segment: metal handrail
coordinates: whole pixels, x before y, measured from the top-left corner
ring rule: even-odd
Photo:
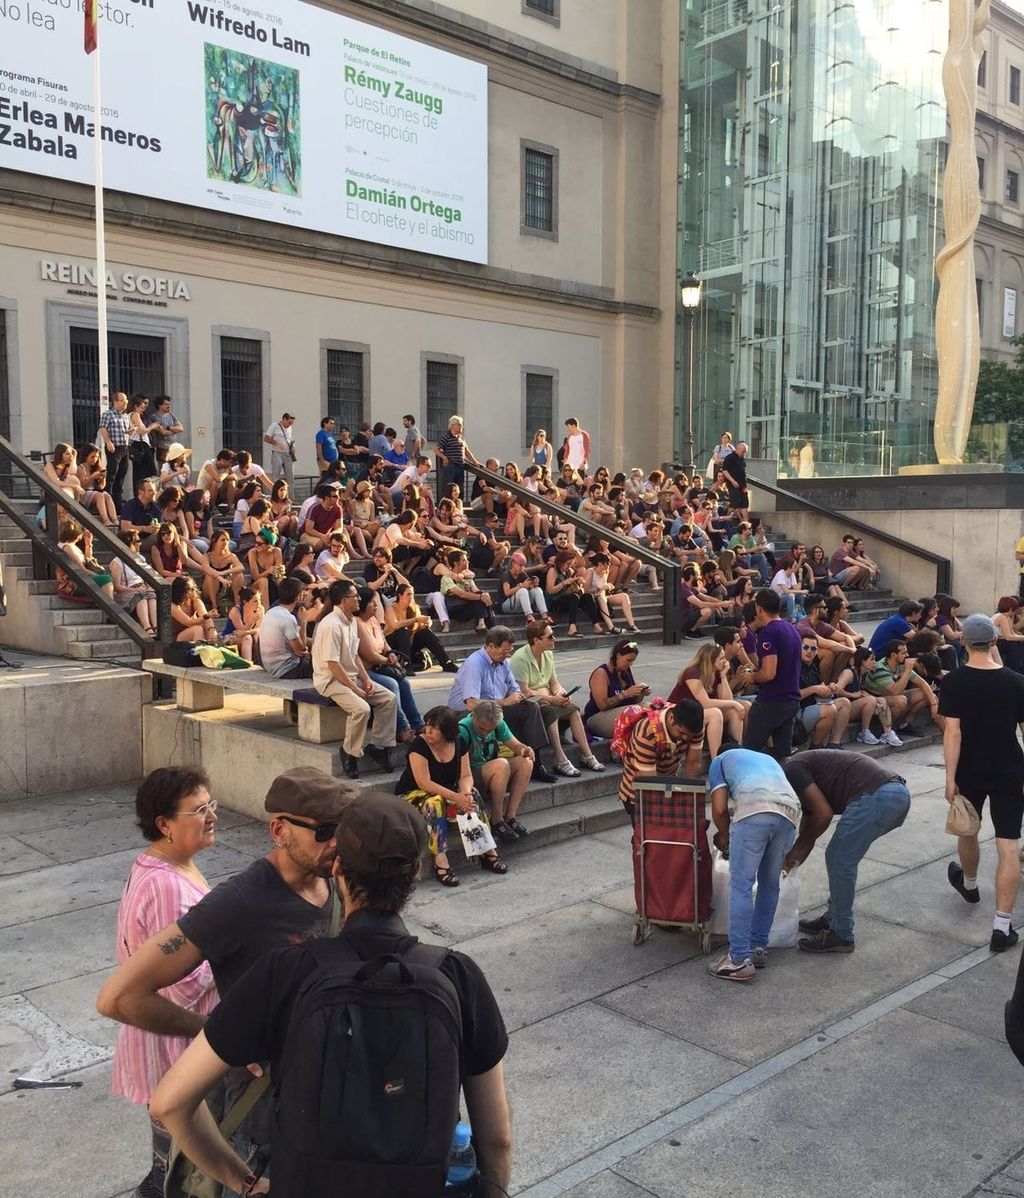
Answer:
[[[868,534],[873,540],[878,541],[935,565],[936,571],[936,593],[949,593],[952,585],[952,569],[950,559],[913,544],[874,526],[836,511],[776,485],[748,475],[747,480],[748,486],[763,490],[843,525],[847,528]]]
[[[531,491],[523,485],[467,460],[463,467],[499,489],[511,492],[526,502],[590,535],[596,535],[608,541],[610,546],[634,557],[662,573],[662,593],[663,645],[676,645],[682,641],[682,608],[681,587],[682,569],[678,562],[664,558],[629,538],[579,515],[570,508]]]
[[[162,647],[174,639],[170,607],[170,584],[146,563],[137,562],[124,543],[75,500],[71,498],[31,463],[23,458],[6,439],[0,436],[0,463],[19,471],[42,491],[46,528],[41,528],[28,518],[0,491],[0,506],[33,545],[33,578],[38,580],[50,578],[48,566],[57,566],[75,578],[100,610],[140,648],[144,657],[162,651]],[[98,543],[138,574],[154,591],[157,597],[157,636],[153,641],[144,636],[141,626],[94,584],[90,576],[58,548],[57,507],[64,509],[83,528],[92,534],[94,545]]]

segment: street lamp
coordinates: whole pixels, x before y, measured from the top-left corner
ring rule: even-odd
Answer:
[[[691,479],[697,469],[694,457],[693,400],[694,328],[694,315],[700,304],[702,291],[702,281],[690,270],[680,282],[680,298],[686,325],[687,349],[686,380],[686,412],[684,469]]]

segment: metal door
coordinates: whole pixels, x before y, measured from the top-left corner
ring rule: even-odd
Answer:
[[[166,340],[160,337],[112,332],[108,335],[108,365],[111,394],[124,391],[127,395],[142,393],[151,397],[165,393]],[[72,400],[73,442],[77,445],[91,442],[96,434],[99,416],[97,332],[93,329],[71,327],[70,332],[70,353]]]

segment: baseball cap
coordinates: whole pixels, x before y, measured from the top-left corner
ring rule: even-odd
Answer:
[[[281,419],[295,419],[295,415],[289,412],[284,412]]]
[[[963,639],[965,644],[976,647],[988,646],[997,639],[998,633],[992,619],[982,613],[976,613],[968,616],[964,619],[962,626]]]
[[[264,806],[269,814],[285,813],[308,818],[321,822],[337,821],[358,796],[359,790],[347,782],[333,777],[314,767],[300,767],[284,773],[275,778],[267,793]]]
[[[385,877],[411,876],[416,871],[420,858],[426,847],[426,824],[418,809],[401,798],[381,792],[363,792],[342,814],[336,833],[338,858],[343,868],[355,873]]]

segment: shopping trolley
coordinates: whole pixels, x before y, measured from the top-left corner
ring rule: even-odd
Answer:
[[[633,945],[641,945],[651,934],[653,924],[688,930],[698,937],[702,953],[708,954],[711,948],[710,922],[712,887],[712,865],[707,836],[708,822],[705,812],[706,779],[676,775],[672,776],[638,776],[633,781],[635,816],[632,844],[636,905],[637,911],[631,935]]]

